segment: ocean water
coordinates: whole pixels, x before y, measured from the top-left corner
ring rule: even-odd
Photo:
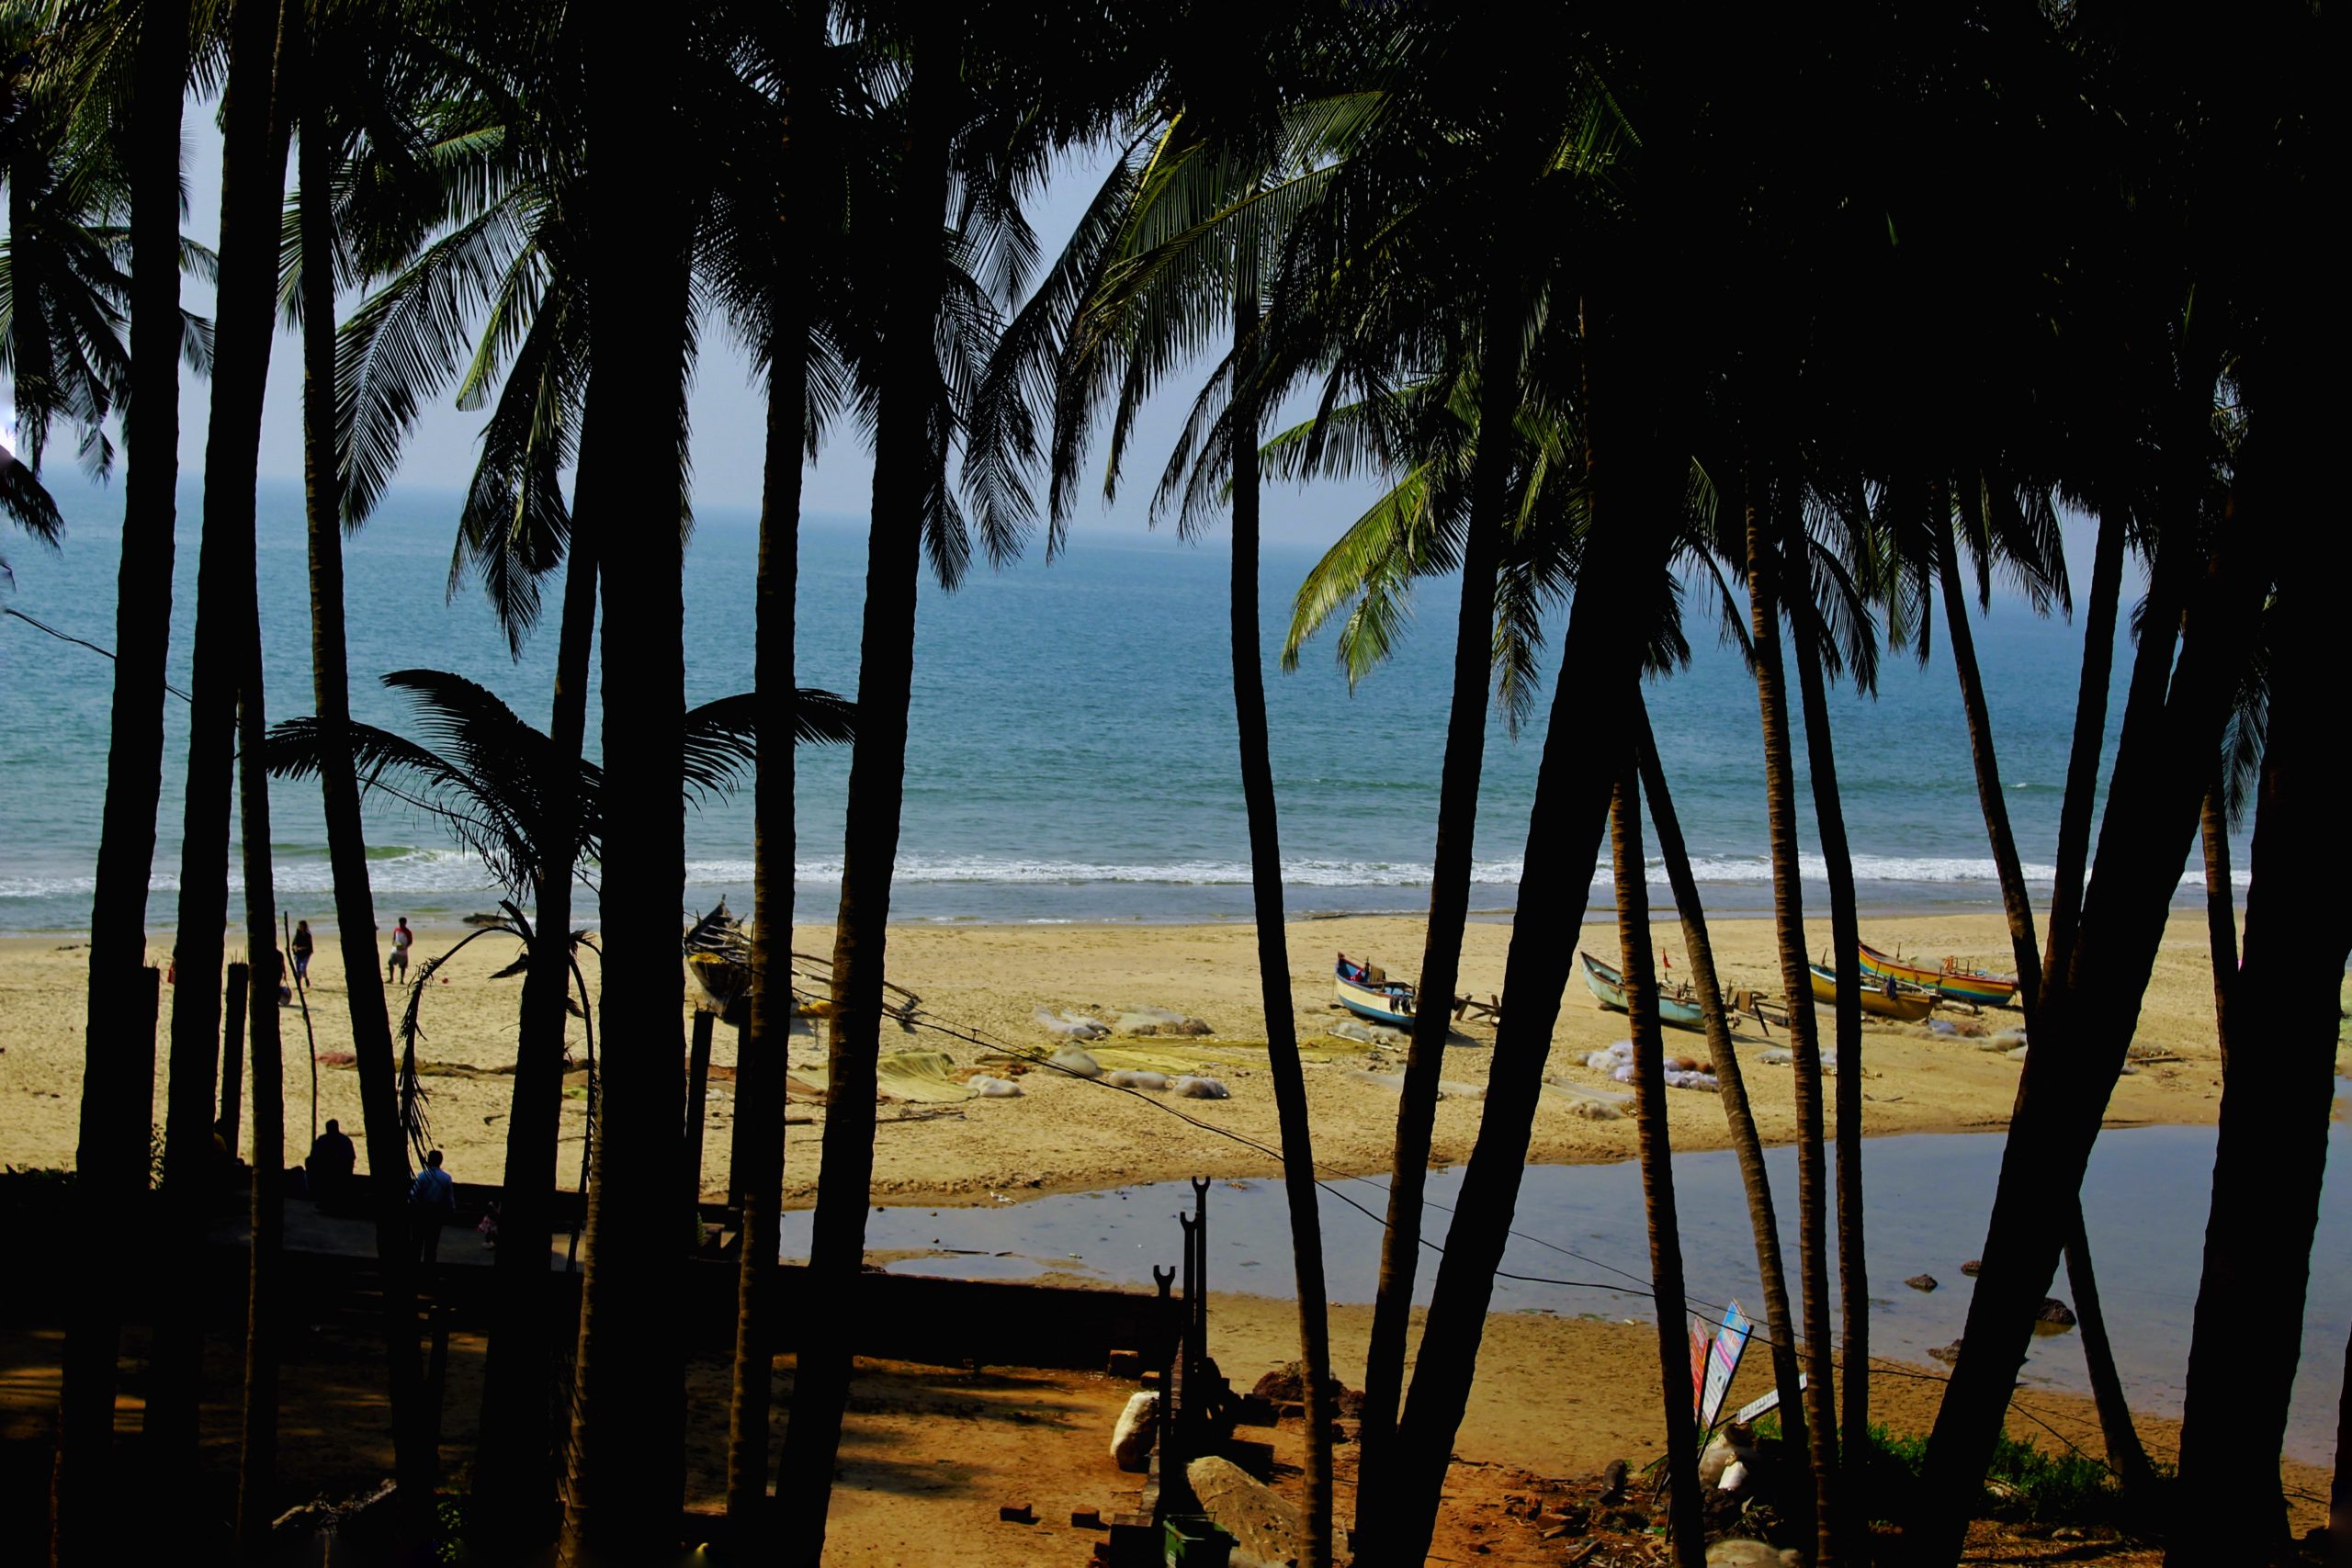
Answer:
[[[955,595],[926,585],[922,604],[896,918],[931,921],[1187,920],[1248,918],[1248,860],[1230,702],[1223,544],[1093,529],[1049,565],[1039,551],[1003,572],[980,567]],[[1326,636],[1289,674],[1272,666],[1292,596],[1317,549],[1271,545],[1262,562],[1268,689],[1288,907],[1292,914],[1424,909],[1449,688],[1453,582],[1429,584],[1400,656],[1351,693]],[[1998,908],[1958,694],[1939,626],[1934,664],[1887,655],[1874,698],[1843,688],[1831,698],[1840,783],[1865,908],[1878,911]],[[0,615],[0,930],[72,932],[85,928],[103,796],[111,671],[106,660]],[[456,495],[397,491],[347,547],[353,708],[360,720],[401,730],[413,716],[375,677],[412,665],[454,670],[490,687],[532,724],[546,725],[556,637],[552,618],[514,659],[476,587],[448,588]],[[1769,908],[1766,822],[1755,693],[1736,654],[1718,642],[1714,610],[1693,591],[1687,610],[1692,664],[1648,688],[1661,752],[1710,909],[1736,916]],[[2080,628],[2004,599],[1976,623],[2010,810],[2030,878],[2048,888],[2079,666]],[[57,553],[12,536],[0,606],[110,646],[122,492],[62,479],[68,540]],[[709,508],[699,516],[685,571],[689,700],[703,701],[750,686],[755,533],[751,514]],[[444,919],[495,905],[500,890],[425,813],[379,795],[367,808],[371,871],[381,914]],[[853,694],[865,568],[863,523],[818,516],[803,527],[797,664],[801,682]],[[267,482],[260,496],[260,579],[270,716],[311,712],[306,566],[299,486]],[[1497,917],[1512,909],[1555,666],[1532,720],[1516,738],[1494,716],[1481,800],[1474,908]],[[796,918],[828,919],[838,894],[847,751],[808,750],[797,767]],[[689,901],[749,909],[752,825],[748,794],[707,802],[688,816]],[[331,913],[330,880],[315,786],[278,784],[271,794],[279,901],[298,916]],[[187,716],[173,699],[149,920],[160,931],[175,923]],[[189,684],[201,480],[183,485],[173,623],[173,681]],[[2120,635],[2109,735],[2110,757],[2131,647]],[[592,693],[588,746],[601,755],[601,706]]]

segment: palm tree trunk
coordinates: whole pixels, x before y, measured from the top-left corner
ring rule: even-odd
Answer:
[[[146,964],[147,912],[163,765],[163,720],[175,549],[179,428],[180,131],[188,50],[187,0],[153,0],[142,7],[133,67],[136,88],[128,138],[132,257],[131,373],[138,420],[125,434],[130,449],[116,615],[116,654],[106,791],[91,916],[91,952],[77,1160],[77,1265],[69,1272],[74,1307],[67,1327],[52,1516],[51,1562],[59,1567],[108,1560],[107,1483],[127,1262],[118,1231],[123,1216],[144,1203],[152,1105],[155,988]]]
[[[254,637],[255,479],[261,412],[267,367],[283,156],[272,169],[272,84],[278,10],[262,0],[241,0],[232,14],[229,71],[223,109],[221,260],[207,456],[185,816],[166,1145],[164,1278],[193,1279],[199,1267],[206,1204],[211,1186],[215,1034],[220,1022],[227,891],[229,819],[238,692]],[[166,1313],[157,1325],[146,1428],[155,1473],[168,1486],[188,1486],[195,1473],[201,1322],[194,1313]]]
[[[618,562],[623,520],[638,525],[628,537],[630,572],[603,574],[601,667],[605,752],[603,874],[605,1086],[588,1206],[572,1418],[559,1562],[581,1568],[666,1561],[675,1548],[684,1489],[683,1270],[677,1181],[682,1119],[683,974],[678,956],[684,878],[683,524],[690,227],[679,186],[595,186],[591,296],[628,306],[594,314],[589,398],[603,426],[625,403],[651,436],[628,462],[599,468],[594,513],[600,556]],[[681,140],[682,31],[642,28],[628,13],[609,12],[590,24],[591,140],[614,149],[652,133],[664,143]]]
[[[557,1353],[571,1325],[560,1320],[549,1267],[572,973],[573,852],[578,835],[577,780],[583,744],[591,658],[594,649],[599,574],[594,490],[604,468],[586,438],[596,427],[583,417],[582,456],[567,556],[550,724],[551,777],[544,784],[545,813],[538,835],[547,863],[533,889],[534,909],[518,1029],[518,1053],[501,1193],[500,1242],[494,1272],[475,1493],[484,1505],[480,1528],[518,1556],[544,1543],[559,1417],[550,1400]]]
[[[1651,580],[1661,570],[1659,535],[1642,530],[1639,505],[1679,491],[1681,474],[1644,473],[1634,441],[1611,456],[1603,481],[1604,442],[1589,435],[1588,469],[1595,475],[1594,516],[1580,589],[1572,605],[1523,855],[1521,908],[1532,912],[1544,900],[1546,919],[1516,921],[1506,966],[1504,1020],[1498,1032],[1485,1111],[1434,1285],[1413,1380],[1396,1440],[1394,1467],[1369,1541],[1359,1541],[1359,1562],[1419,1564],[1427,1552],[1453,1447],[1471,1386],[1495,1275],[1507,1243],[1546,1058],[1575,948],[1560,935],[1581,925],[1621,757],[1584,743],[1575,704],[1586,689],[1615,690],[1634,680],[1639,637],[1623,623],[1622,586]]]
[[[1747,1096],[1723,998],[1702,904],[1679,821],[1657,751],[1645,705],[1637,700],[1631,716],[1652,827],[1678,906],[1688,957],[1751,1217],[1783,1434],[1792,1451],[1805,1451],[1807,1440],[1795,1331],[1785,1271],[1785,1261],[1761,1139]]]
[[[1690,1362],[1685,1329],[1688,1316],[1668,1121],[1667,1090],[1641,827],[1638,766],[1629,767],[1612,796],[1610,826],[1623,972],[1633,1046],[1638,1115],[1639,1160],[1646,1216],[1661,1375],[1670,1509],[1668,1530],[1679,1568],[1704,1568],[1706,1549],[1699,1493],[1694,1412],[1685,1393]],[[1639,690],[1630,686],[1635,706]]]
[[[2339,1409],[2335,1466],[2331,1490],[2328,1530],[2330,1562],[2335,1568],[2352,1564],[2352,1465],[2345,1461],[2352,1456],[2352,1340],[2347,1340],[2339,1399]]]
[[[2109,1092],[2123,1062],[2182,864],[2160,848],[2169,841],[2185,856],[2225,720],[2254,642],[2269,562],[2245,558],[2262,547],[2243,516],[2213,536],[2214,554],[2207,558],[2184,528],[2164,545],[2166,551],[2199,550],[2193,573],[2186,561],[2158,560],[2097,858],[2075,941],[2063,968],[2047,972],[2036,1025],[2041,1036],[2025,1068],[1963,1337],[1966,1346],[1947,1389],[1926,1458],[1919,1509],[1905,1542],[1920,1561],[1951,1560],[1956,1553],[2030,1337],[2032,1317],[2053,1276],[2074,1209],[2052,1196],[2077,1192]],[[2166,581],[2194,576],[2200,584],[2177,666]]]
[[[278,997],[283,965],[277,951],[267,776],[262,759],[266,728],[259,626],[255,615],[244,687],[239,704],[239,769],[242,842],[251,976],[248,1019],[252,1051],[251,1245],[236,1522],[236,1536],[250,1549],[260,1546],[278,1511],[276,1495],[284,1227],[285,1099]]]
[[[1263,686],[1259,582],[1260,497],[1257,407],[1246,391],[1238,395],[1232,479],[1231,649],[1240,767],[1250,840],[1258,963],[1291,1229],[1306,1388],[1306,1517],[1299,1568],[1327,1568],[1333,1560],[1332,1420],[1337,1399],[1331,1378],[1327,1298],[1310,1119],[1290,990],[1276,801]],[[1255,269],[1245,265],[1236,304],[1236,357],[1249,354],[1260,318]],[[1447,1009],[1442,1000],[1434,1008],[1440,1054]],[[1431,1012],[1424,991],[1421,1017]],[[1450,979],[1440,997],[1451,998]],[[1414,1038],[1423,1033],[1418,1015]]]
[[[2257,810],[2245,962],[2229,993],[2229,1015],[2244,1039],[2263,1043],[2260,1066],[2224,1072],[2212,1197],[2188,1363],[2179,1463],[2185,1496],[2230,1495],[2231,1509],[2183,1508],[2166,1555],[2169,1563],[2214,1562],[2232,1553],[2257,1557],[2287,1548],[2289,1537],[2278,1465],[2299,1354],[2320,1193],[2327,1160],[2342,977],[2352,945],[2352,919],[2329,884],[2335,784],[2330,744],[2338,647],[2324,576],[2300,576],[2281,588],[2272,615],[2285,624],[2269,667],[2271,704]],[[2344,548],[2315,546],[2343,567]],[[2328,570],[2303,556],[2296,569]]]
[[[1512,443],[1508,438],[1517,404],[1519,345],[1507,338],[1518,323],[1506,291],[1498,286],[1487,314],[1479,410],[1481,441],[1474,460],[1471,505],[1464,546],[1450,713],[1442,775],[1430,907],[1415,1016],[1400,1095],[1377,1292],[1370,1332],[1359,1434],[1358,1500],[1380,1495],[1402,1387],[1408,1325],[1419,1256],[1427,1168],[1468,903],[1493,658],[1494,596]]]
[[[2029,1039],[2034,1039],[2042,974],[2030,903],[2001,785],[1987,704],[1958,568],[1956,540],[1948,516],[1937,549],[1939,584],[1968,728],[1976,784],[2003,898]],[[2154,1475],[2134,1427],[2109,1337],[2078,1201],[2065,1245],[2069,1286],[2075,1298],[2086,1365],[2109,1461],[2129,1490],[2143,1491]],[[2094,772],[2103,727],[2107,660],[2099,660],[2097,723],[2092,728],[2089,753]],[[2114,583],[2100,583],[2108,566],[2103,555],[2094,570],[2094,601],[2104,588],[2108,602],[2107,653],[2111,654]],[[2085,693],[2092,679],[2086,642]],[[2100,636],[2095,626],[2086,637]]]
[[[314,711],[322,732],[320,779],[343,968],[368,1161],[378,1265],[382,1281],[382,1326],[398,1477],[405,1495],[430,1495],[437,1465],[421,1401],[413,1279],[413,1255],[404,1205],[409,1173],[406,1138],[399,1119],[395,1062],[368,866],[359,789],[349,745],[341,738],[350,723],[340,481],[335,460],[334,234],[331,200],[334,157],[322,83],[314,83],[300,142],[298,171],[301,253],[304,469],[311,599]]]
[[[2213,973],[2216,1032],[2225,1079],[2230,1061],[2229,996],[2238,972],[2239,957],[2227,817],[2219,783],[2207,791],[2200,808],[2200,826],[2211,963]]]
[[[1765,502],[1751,489],[1747,500],[1746,544],[1754,666],[1763,735],[1776,932],[1789,1013],[1798,1147],[1799,1256],[1806,1386],[1804,1400],[1815,1484],[1815,1561],[1825,1568],[1836,1561],[1838,1433],[1830,1356],[1821,1058],[1805,942],[1796,830],[1797,808],[1781,629],[1777,557],[1765,518]]]
[[[2118,502],[2101,508],[2086,616],[2081,676],[2056,853],[2055,876],[2043,973],[2056,970],[2063,955],[2072,951],[2090,847],[2093,812],[2104,741],[2128,511]]]
[[[955,59],[950,39],[933,17],[914,39],[910,125],[895,216],[892,276],[887,286],[866,592],[844,837],[842,883],[833,953],[827,1106],[808,1280],[814,1309],[802,1327],[793,1403],[777,1500],[785,1522],[786,1562],[813,1565],[820,1562],[857,1325],[852,1309],[853,1283],[863,1264],[865,1214],[870,1197],[876,1077],[891,885],[900,825],[922,527],[927,490],[940,481],[945,457],[932,430],[937,373],[932,337],[940,302],[936,238],[945,204]]]
[[[730,1161],[729,1186],[741,1192],[741,1243],[729,1432],[727,1512],[738,1551],[773,1556],[768,1483],[775,1308],[773,1299],[780,1235],[786,1100],[783,1078],[792,1013],[790,950],[794,906],[797,552],[808,423],[808,297],[814,224],[803,208],[816,182],[808,175],[820,97],[810,83],[824,45],[826,6],[803,3],[793,13],[796,79],[787,83],[775,280],[770,302],[769,385],[755,614],[755,690],[763,708],[755,783],[752,988],[748,1032],[739,1043],[737,1161]]]
[[[1859,1467],[1862,1436],[1869,1427],[1869,1295],[1863,1194],[1862,1049],[1858,913],[1850,852],[1842,811],[1819,640],[1825,634],[1806,600],[1804,623],[1794,633],[1811,784],[1832,915],[1832,965],[1838,977],[1833,1021],[1838,1067],[1835,1090],[1836,1190],[1842,1372],[1840,1408],[1844,1460]],[[1840,1539],[1840,1556],[1853,1556],[1860,1545],[1854,1519],[1842,1517],[1830,1521]],[[1840,1501],[1849,1500],[1861,1479],[1858,1472],[1841,1479]],[[1800,530],[1792,530],[1791,552],[1808,548]]]

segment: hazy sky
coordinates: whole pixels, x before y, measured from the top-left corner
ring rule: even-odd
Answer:
[[[749,362],[718,321],[702,333],[703,357],[691,393],[694,496],[699,509],[754,508],[760,492],[764,420],[763,399],[751,383]],[[1149,488],[1171,446],[1196,380],[1182,375],[1141,422],[1119,502],[1107,510],[1095,499],[1100,485],[1087,484],[1073,528],[1140,529],[1146,525]],[[412,434],[397,483],[450,491],[461,490],[470,474],[484,413],[460,412],[446,396],[428,408]],[[1269,492],[1264,525],[1270,537],[1328,541],[1363,512],[1379,488],[1360,481]],[[260,471],[265,477],[300,478],[300,342],[281,329],[274,351],[261,445]],[[829,440],[805,480],[804,509],[863,520],[870,501],[871,460],[859,434],[845,427]],[[191,102],[186,121],[191,234],[209,244],[218,235],[220,148],[215,104]],[[1107,152],[1074,163],[1053,180],[1031,220],[1049,257],[1064,242],[1101,176]],[[182,464],[191,474],[202,468],[208,398],[203,384],[184,374]],[[210,289],[190,279],[183,290],[189,308],[209,312]],[[353,295],[339,307],[345,315],[357,301]]]

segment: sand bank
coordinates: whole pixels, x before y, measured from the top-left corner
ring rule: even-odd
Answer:
[[[1272,1147],[1277,1137],[1251,931],[1247,925],[901,925],[889,935],[890,978],[921,995],[925,1017],[1034,1054],[1056,1043],[1034,1016],[1040,1008],[1116,1015],[1148,1006],[1201,1018],[1216,1030],[1206,1038],[1102,1042],[1223,1078],[1233,1095],[1222,1102],[1130,1097],[1040,1070],[1019,1075],[1020,1098],[883,1107],[874,1177],[877,1199],[951,1202],[1209,1174],[1271,1175],[1272,1157],[1165,1112],[1170,1104],[1213,1127]],[[73,1163],[83,1064],[86,947],[77,940],[26,937],[0,940],[0,1159],[23,1166]],[[1331,953],[1371,956],[1401,976],[1419,968],[1419,921],[1362,917],[1295,922],[1290,930],[1293,1015],[1306,1048],[1318,1160],[1348,1173],[1386,1168],[1396,1093],[1357,1075],[1397,1071],[1403,1053],[1331,1038]],[[432,1132],[459,1179],[493,1182],[502,1176],[519,978],[492,979],[518,952],[511,937],[481,938],[435,975],[421,1010]],[[2183,913],[2171,922],[2139,1021],[2138,1043],[2160,1057],[2117,1084],[2109,1124],[2211,1122],[2220,1104],[2211,976],[2201,918]],[[1973,1041],[1872,1028],[1864,1036],[1865,1124],[1871,1134],[1996,1129],[2007,1124],[2020,1066]],[[318,1115],[357,1128],[359,1107],[338,953],[322,934],[309,996],[318,1053]],[[1467,1158],[1478,1124],[1494,1029],[1474,1021],[1459,1031],[1442,1076],[1462,1089],[1439,1106],[1431,1157],[1442,1165]],[[1530,1157],[1539,1161],[1616,1161],[1636,1152],[1634,1122],[1585,1120],[1569,1096],[1547,1094],[1535,1120]],[[1999,962],[2007,938],[1996,915],[1869,919],[1866,937],[1910,952]],[[1549,1070],[1566,1082],[1604,1091],[1623,1088],[1582,1066],[1585,1054],[1624,1037],[1624,1024],[1573,983],[1555,1028]],[[1727,984],[1780,989],[1770,921],[1719,921],[1713,936]],[[1789,1069],[1760,1063],[1770,1042],[1749,1031],[1740,1048],[1766,1138],[1788,1142],[1795,1134]],[[300,1013],[285,1017],[288,1163],[308,1147],[312,1088]],[[1465,942],[1462,988],[1481,997],[1500,990],[1510,927],[1474,924]],[[1668,1110],[1677,1147],[1722,1147],[1726,1129],[1717,1096],[1678,1091]],[[790,1201],[813,1201],[823,1111],[796,1105],[786,1156]],[[892,1026],[885,1045],[947,1051],[956,1067],[1008,1071],[980,1045],[934,1031]],[[731,1086],[714,1084],[706,1143],[707,1188],[721,1186],[732,1129]],[[574,1090],[554,1179],[576,1182],[586,1106]],[[1615,957],[1614,926],[1587,925],[1577,940],[1599,955]],[[421,931],[418,954],[437,953],[468,933],[456,928]],[[1679,971],[1686,967],[1679,927],[1660,925],[1657,938]],[[799,1033],[791,1054],[804,1070],[823,1060],[817,1038]],[[714,1059],[724,1069],[735,1063],[733,1030],[719,1028]],[[831,931],[803,928],[795,946],[827,953]],[[1670,1048],[1703,1057],[1702,1037],[1670,1032]],[[159,1062],[154,1100],[161,1119],[169,1069]],[[572,1021],[571,1052],[585,1056],[584,1027]],[[1810,933],[1813,948],[1827,948],[1826,924]],[[2013,1027],[2017,1014],[1993,1013],[1987,1023]]]

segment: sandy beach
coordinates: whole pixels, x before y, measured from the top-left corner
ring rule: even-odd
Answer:
[[[1170,1107],[1259,1145],[1276,1142],[1250,927],[1125,924],[898,926],[889,936],[890,979],[921,996],[923,1019],[989,1043],[910,1027],[885,1046],[947,1053],[951,1072],[979,1068],[1018,1082],[1020,1097],[885,1105],[875,1160],[877,1198],[948,1202],[1179,1178],[1272,1174],[1272,1157],[1167,1113]],[[1367,955],[1402,976],[1419,967],[1419,922],[1405,919],[1329,919],[1291,925],[1291,999],[1307,1065],[1318,1161],[1349,1174],[1386,1168],[1396,1093],[1363,1077],[1400,1071],[1402,1051],[1331,1036],[1330,954]],[[78,939],[18,937],[0,940],[0,1160],[35,1167],[73,1163],[83,1062],[86,949]],[[474,942],[435,975],[419,1013],[432,1133],[461,1181],[501,1179],[519,980],[490,978],[517,954],[514,939],[493,933]],[[2140,1019],[2137,1043],[2147,1061],[2116,1085],[2109,1125],[2211,1122],[2221,1089],[2202,918],[2174,917]],[[1866,1126],[1871,1134],[1997,1129],[2007,1122],[2021,1067],[2005,1053],[1911,1026],[1865,1031]],[[1035,1018],[1040,1008],[1111,1021],[1147,1007],[1198,1017],[1215,1031],[1203,1038],[1102,1040],[1105,1062],[1216,1075],[1232,1090],[1222,1102],[1121,1094],[1012,1059],[990,1045],[1042,1055],[1057,1042]],[[318,1115],[357,1129],[359,1110],[338,953],[322,930],[308,1000],[318,1056]],[[1443,1165],[1465,1159],[1476,1134],[1494,1030],[1472,1021],[1447,1052],[1432,1159]],[[1572,1093],[1547,1093],[1535,1120],[1531,1158],[1543,1162],[1620,1160],[1636,1152],[1633,1120],[1587,1120]],[[2007,936],[1996,915],[1869,919],[1866,938],[1905,952],[1999,964]],[[1573,981],[1555,1030],[1548,1072],[1565,1085],[1621,1092],[1583,1056],[1626,1036],[1623,1016],[1605,1012]],[[1769,920],[1717,921],[1713,935],[1726,984],[1780,989]],[[1776,1043],[1749,1028],[1739,1045],[1767,1139],[1793,1139],[1790,1070],[1760,1059]],[[288,1163],[299,1162],[308,1144],[312,1089],[300,1011],[285,1015]],[[796,1105],[786,1149],[789,1201],[811,1202],[819,1172],[822,1108]],[[1681,1149],[1724,1147],[1725,1122],[1718,1097],[1695,1090],[1669,1096],[1673,1143]],[[1465,942],[1462,988],[1480,997],[1500,990],[1510,927],[1476,923]],[[732,1128],[730,1087],[723,1069],[713,1086],[706,1145],[706,1188],[721,1187]],[[576,1182],[585,1097],[573,1089],[555,1180]],[[795,1032],[795,1073],[819,1074],[823,1052],[814,1034]],[[469,932],[459,927],[420,931],[419,957],[439,953]],[[1614,927],[1588,924],[1578,940],[1598,956],[1617,956]],[[1679,972],[1686,968],[1679,927],[1658,926],[1656,938]],[[797,931],[800,952],[830,952],[829,930]],[[1704,1057],[1702,1036],[1669,1031],[1669,1049]],[[719,1027],[713,1061],[733,1066],[734,1031]],[[2017,1026],[2018,1015],[1995,1011],[1981,1021],[1992,1032]],[[159,1059],[155,1102],[160,1123],[169,1070]],[[573,1021],[571,1050],[584,1060],[584,1029]],[[1810,945],[1827,948],[1826,921]]]

